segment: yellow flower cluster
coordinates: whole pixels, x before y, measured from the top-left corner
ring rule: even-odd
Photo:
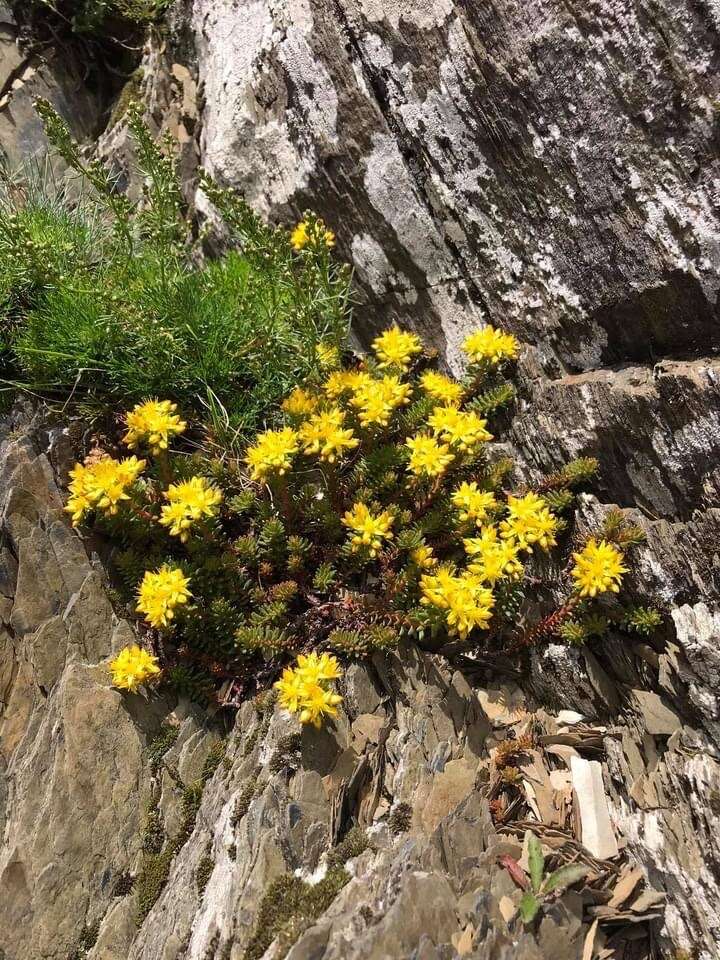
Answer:
[[[316,347],[316,356],[319,365],[322,370],[332,370],[339,367],[341,359],[339,349],[335,344],[329,343],[319,343]]]
[[[89,460],[84,464],[78,464],[70,471],[69,498],[65,510],[71,515],[73,526],[78,525],[89,510],[95,508],[111,515],[117,514],[120,502],[130,499],[128,490],[137,479],[146,462],[133,456],[119,461],[106,457]]]
[[[459,410],[455,407],[436,407],[427,419],[434,434],[463,453],[473,450],[482,443],[486,443],[494,437],[486,430],[487,422],[471,410]]]
[[[453,505],[459,510],[459,520],[464,521],[474,521],[479,528],[488,517],[491,511],[497,507],[497,503],[494,493],[480,490],[475,481],[461,483],[452,494],[451,498]]]
[[[383,545],[383,541],[393,539],[391,528],[393,523],[393,515],[388,511],[384,511],[376,515],[372,513],[364,503],[360,502],[355,504],[351,510],[346,511],[342,523],[355,534],[351,537],[351,550],[356,551],[367,549],[371,557],[375,557]]]
[[[344,428],[344,412],[337,407],[333,407],[312,416],[300,427],[299,432],[300,439],[304,445],[304,452],[308,454],[318,454],[322,460],[333,463],[346,452],[358,446],[359,440],[355,438],[351,429]]]
[[[300,387],[295,387],[282,403],[282,409],[287,413],[294,417],[301,418],[310,415],[316,411],[318,406],[318,399],[312,394]]]
[[[169,528],[169,533],[180,538],[182,542],[186,542],[189,536],[189,529],[193,524],[216,515],[222,499],[222,493],[203,477],[195,476],[185,481],[170,485],[164,495],[169,503],[162,507],[160,523]]]
[[[494,598],[492,592],[475,573],[467,569],[456,575],[448,566],[441,566],[435,573],[423,575],[420,582],[422,604],[431,605],[445,613],[445,619],[449,632],[463,639],[475,628],[486,628],[491,618],[494,604]]]
[[[323,386],[324,393],[332,400],[337,400],[342,396],[353,392],[359,389],[363,385],[372,382],[372,378],[365,371],[359,370],[338,370],[331,373],[328,377]]]
[[[478,363],[485,362],[495,366],[506,360],[512,360],[516,358],[519,350],[519,342],[513,335],[504,333],[489,325],[470,334],[463,342],[463,350],[472,362]]]
[[[137,611],[144,614],[148,622],[155,628],[167,627],[174,618],[176,608],[190,600],[189,578],[184,576],[181,569],[165,565],[155,572],[147,571],[138,589]]]
[[[409,384],[405,384],[396,376],[386,376],[379,380],[374,380],[369,376],[362,379],[354,389],[350,402],[358,411],[358,419],[363,427],[374,426],[387,427],[394,411],[401,406],[408,403],[412,392]]]
[[[555,535],[558,530],[558,520],[551,512],[546,501],[541,497],[531,492],[521,497],[508,496],[508,515],[501,523],[500,528],[503,538],[515,540],[520,548],[532,553],[532,545],[538,543],[544,550],[556,545]]]
[[[314,246],[323,245],[328,248],[332,248],[335,244],[335,236],[334,232],[326,228],[324,222],[320,219],[313,221],[304,219],[296,225],[290,235],[290,240],[293,250],[299,252],[309,245]]]
[[[592,537],[582,551],[573,554],[575,565],[572,571],[576,589],[580,596],[594,597],[598,594],[609,592],[619,592],[623,574],[628,571],[624,565],[622,552],[614,545],[602,540],[598,541]]]
[[[407,370],[412,362],[413,357],[422,352],[423,348],[420,338],[414,334],[402,330],[396,325],[380,334],[372,343],[381,368],[390,367],[396,367],[403,371]]]
[[[178,405],[166,400],[161,401],[150,401],[135,406],[126,416],[127,430],[123,439],[126,445],[133,449],[146,445],[154,455],[166,450],[172,437],[185,431],[187,425],[175,412]]]
[[[406,440],[406,445],[410,451],[410,456],[407,469],[417,477],[436,477],[442,475],[455,457],[447,445],[439,443],[434,437],[419,435]]]
[[[281,707],[293,713],[299,713],[299,718],[301,723],[320,727],[325,716],[333,718],[337,715],[337,706],[343,699],[328,686],[330,682],[339,678],[343,674],[335,657],[326,653],[319,655],[314,652],[307,655],[299,655],[295,667],[285,668],[280,679],[274,685],[278,692],[278,700]]]
[[[247,449],[245,458],[253,479],[259,481],[274,473],[281,475],[285,474],[290,467],[293,458],[299,449],[299,437],[297,432],[288,426],[277,430],[269,430],[257,436],[254,444]]]
[[[432,370],[426,370],[420,377],[420,383],[424,391],[432,398],[444,404],[454,406],[460,403],[464,391],[460,384],[444,375]]]
[[[156,657],[137,645],[132,645],[124,648],[110,663],[109,668],[112,679],[112,685],[118,688],[134,692],[142,685],[158,677],[161,671]]]
[[[437,565],[437,560],[434,555],[432,548],[426,545],[423,545],[411,551],[410,558],[417,568],[421,570],[431,569]]]
[[[484,527],[479,537],[467,538],[463,541],[466,552],[472,561],[467,568],[482,581],[494,585],[498,580],[507,579],[517,580],[523,575],[524,567],[518,556],[520,548],[516,541],[499,537],[496,526]]]

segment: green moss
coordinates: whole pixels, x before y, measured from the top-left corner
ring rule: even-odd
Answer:
[[[160,895],[168,879],[173,859],[191,835],[202,799],[204,784],[201,779],[185,787],[181,799],[181,817],[178,832],[166,842],[164,847],[158,852],[145,852],[142,860],[139,874],[134,885],[137,898],[136,923],[141,924]]]
[[[95,945],[98,937],[100,926],[99,920],[87,926],[81,934],[76,947],[68,956],[68,960],[82,960]]]
[[[349,860],[362,854],[370,845],[366,832],[357,826],[351,829],[340,843],[330,851],[327,857],[327,863],[329,868],[335,868],[343,865]]]
[[[244,952],[243,960],[259,960],[277,936],[279,943],[279,949],[275,960],[281,960],[304,930],[315,921],[329,906],[351,877],[342,867],[333,867],[319,883],[311,885],[291,874],[285,874],[270,883],[260,904],[253,935]]]
[[[214,861],[211,855],[211,844],[208,843],[204,855],[199,862],[195,872],[195,881],[198,892],[201,898],[214,868]]]
[[[237,855],[237,844],[233,842],[228,848],[228,855],[231,861],[235,862]]]
[[[150,809],[147,814],[142,839],[142,848],[144,852],[151,854],[156,854],[161,851],[166,838],[162,815],[159,809],[156,807]]]
[[[136,69],[122,89],[116,101],[110,116],[108,127],[109,130],[118,123],[125,115],[131,103],[139,98],[144,77],[144,70],[141,68]]]
[[[175,843],[179,843],[178,850],[187,841],[193,830],[198,811],[202,801],[204,787],[204,783],[201,779],[188,786],[184,789],[181,801],[181,820],[178,833],[174,839]]]
[[[203,784],[207,783],[212,777],[218,767],[225,757],[227,746],[227,740],[218,740],[211,748],[205,760],[200,778]]]
[[[256,768],[250,780],[246,783],[235,804],[231,820],[231,824],[234,830],[240,821],[246,814],[252,800],[256,794],[257,788],[257,778],[261,769]]]
[[[146,752],[149,759],[150,771],[153,776],[157,776],[164,757],[169,750],[173,747],[177,740],[179,733],[179,727],[167,724],[163,724],[158,736],[154,738],[148,746]]]
[[[177,851],[170,841],[159,854],[151,854],[143,857],[141,868],[135,883],[135,891],[137,899],[136,920],[139,927],[142,923],[159,897],[167,881],[174,856]]]
[[[123,897],[127,895],[133,890],[135,881],[133,875],[128,871],[124,871],[116,879],[112,889],[112,896],[117,897]]]
[[[407,831],[411,827],[413,813],[412,808],[409,804],[403,802],[398,804],[391,812],[388,818],[388,826],[393,834],[399,834]]]

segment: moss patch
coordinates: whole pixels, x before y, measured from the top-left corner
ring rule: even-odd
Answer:
[[[259,960],[277,936],[279,943],[279,950],[275,960],[281,960],[305,929],[312,925],[330,905],[342,888],[348,883],[350,876],[342,867],[333,867],[319,883],[311,885],[291,874],[285,874],[270,883],[261,902],[253,935],[244,952],[243,960]]]
[[[344,865],[348,860],[358,856],[364,852],[370,845],[366,832],[357,826],[351,829],[337,846],[331,850],[327,856],[327,864],[330,869]]]
[[[151,808],[147,814],[145,824],[143,831],[142,846],[143,851],[150,854],[156,854],[161,851],[166,838],[161,811],[157,808]]]
[[[143,859],[140,872],[135,883],[135,890],[137,898],[136,919],[137,924],[141,925],[160,895],[167,881],[172,863],[176,850],[173,843],[169,842],[159,854],[146,855]]]
[[[80,936],[76,947],[68,956],[68,960],[82,960],[95,945],[99,934],[100,924],[99,920],[94,923],[86,927]]]
[[[179,734],[179,728],[168,724],[163,724],[160,731],[159,735],[153,739],[147,748],[146,752],[149,758],[150,770],[152,776],[157,776],[165,754],[169,751],[176,742]]]
[[[199,862],[195,872],[195,881],[198,892],[201,898],[203,894],[214,868],[214,861],[211,854],[211,844],[208,842],[204,855]]]
[[[399,803],[392,811],[388,818],[388,826],[392,833],[396,835],[407,831],[411,827],[413,810],[408,803]]]
[[[118,123],[126,113],[130,104],[140,96],[141,92],[142,83],[144,79],[144,72],[142,68],[137,68],[131,76],[121,91],[112,110],[107,128],[110,129]]]
[[[173,859],[191,835],[202,799],[204,784],[201,779],[185,787],[181,800],[181,819],[177,834],[168,840],[163,848],[158,852],[146,852],[142,860],[139,874],[135,883],[135,890],[137,897],[136,921],[140,926],[163,890],[168,878]]]
[[[227,750],[227,740],[218,740],[211,748],[205,760],[200,778],[203,784],[209,781],[224,758]]]
[[[247,812],[251,802],[256,794],[257,788],[257,779],[260,772],[259,766],[245,785],[239,796],[236,800],[231,819],[231,826],[235,829],[242,818]]]

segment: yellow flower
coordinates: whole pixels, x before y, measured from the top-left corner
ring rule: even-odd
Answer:
[[[517,540],[518,547],[532,553],[532,545],[538,543],[542,548],[547,549],[556,544],[555,535],[558,529],[558,520],[551,512],[545,500],[531,492],[522,497],[508,496],[508,516],[500,525],[501,533],[504,538]]]
[[[461,521],[475,520],[477,526],[481,526],[484,520],[488,518],[489,512],[498,505],[493,492],[479,490],[477,482],[462,482],[451,495],[453,505],[459,510],[459,517]]]
[[[261,480],[270,474],[277,473],[282,475],[290,468],[292,459],[299,449],[299,437],[296,431],[289,427],[267,431],[257,435],[255,444],[249,447],[246,452],[246,462],[250,468],[252,478],[257,481]]]
[[[386,376],[379,380],[374,380],[369,377],[361,381],[354,391],[350,401],[353,406],[358,409],[358,417],[362,426],[366,427],[375,425],[386,427],[393,413],[398,407],[408,403],[411,395],[411,387],[407,384],[403,384],[397,376]]]
[[[430,397],[447,405],[456,405],[461,401],[464,391],[460,384],[446,376],[435,371],[427,370],[421,375],[420,380],[421,385],[424,390]]]
[[[188,588],[189,578],[185,577],[180,569],[165,565],[155,572],[147,571],[138,589],[138,598],[137,611],[144,614],[148,622],[155,628],[167,627],[173,619],[176,607],[186,603],[191,595]]]
[[[493,440],[492,436],[486,429],[487,422],[472,411],[461,411],[451,406],[434,407],[433,413],[428,419],[429,425],[435,434],[444,441],[462,452],[470,451],[481,443]]]
[[[335,400],[339,399],[343,394],[352,392],[372,379],[365,371],[359,370],[338,370],[332,372],[328,377],[323,386],[323,390],[330,399]]]
[[[290,234],[290,241],[293,249],[298,253],[309,244],[313,246],[323,245],[328,248],[332,248],[335,244],[335,234],[330,230],[326,228],[324,223],[320,218],[312,220],[305,219],[299,222]]]
[[[282,409],[292,416],[300,418],[308,416],[315,412],[318,406],[318,398],[307,391],[300,387],[295,387],[282,403]]]
[[[118,511],[121,502],[129,499],[128,491],[146,465],[146,461],[133,456],[119,461],[106,457],[86,461],[86,464],[77,464],[70,472],[69,497],[65,511],[71,514],[73,525],[77,525],[91,508],[95,508],[114,516]]]
[[[278,700],[281,707],[291,712],[299,712],[304,694],[305,681],[301,674],[292,668],[285,668],[282,673],[281,679],[276,682],[274,686],[278,691]]]
[[[617,547],[603,540],[598,543],[595,538],[591,538],[581,552],[572,554],[576,564],[572,571],[576,589],[580,595],[594,597],[599,593],[612,592],[619,592],[623,574],[629,571],[623,564],[623,554]]]
[[[352,429],[343,429],[344,413],[338,408],[332,408],[313,416],[299,428],[299,436],[304,445],[305,454],[319,454],[321,459],[331,463],[346,452],[358,446],[359,440],[353,436]]]
[[[337,705],[342,702],[342,698],[331,690],[328,685],[331,681],[340,678],[342,672],[335,657],[327,654],[318,655],[314,652],[307,655],[298,655],[296,667],[284,668],[281,679],[274,684],[278,692],[278,699],[281,707],[299,715],[300,723],[311,724],[319,728],[324,717],[335,717],[337,713]]]
[[[309,241],[308,228],[307,224],[303,220],[296,225],[296,226],[291,233],[290,238],[291,245],[296,252],[300,251],[306,246]]]
[[[335,344],[327,343],[318,343],[315,349],[316,356],[319,365],[322,370],[332,370],[336,368],[340,365],[340,353],[338,348]]]
[[[326,653],[318,654],[314,651],[307,655],[301,654],[297,658],[297,671],[304,680],[316,683],[335,680],[343,674],[336,657]]]
[[[463,541],[466,552],[473,560],[467,569],[477,576],[480,581],[494,584],[501,579],[510,579],[517,580],[522,576],[524,569],[522,562],[518,558],[519,547],[514,540],[498,538],[497,528],[491,526],[484,528],[481,535],[475,538],[467,538]]]
[[[453,460],[454,456],[449,447],[440,443],[433,437],[418,435],[407,440],[405,444],[411,452],[408,464],[408,470],[417,476],[434,477],[441,475]]]
[[[422,352],[422,341],[414,334],[401,330],[397,325],[381,333],[373,342],[373,348],[379,361],[379,367],[396,367],[403,371],[408,369],[414,356]]]
[[[113,686],[133,692],[137,690],[139,686],[152,680],[161,673],[157,658],[137,645],[131,645],[123,649],[109,664]]]
[[[421,570],[430,569],[437,565],[437,559],[434,557],[432,548],[426,545],[423,545],[411,551],[410,558],[417,568]]]
[[[149,401],[143,404],[139,404],[126,414],[127,431],[123,438],[124,443],[132,449],[142,445],[148,446],[154,455],[168,448],[169,440],[185,430],[187,425],[176,413],[177,405],[166,400],[165,401]]]
[[[321,728],[323,717],[337,717],[337,705],[342,702],[342,697],[332,691],[327,689],[319,684],[305,682],[303,693],[303,707],[300,713],[300,722],[304,724],[310,723],[317,728]]]
[[[222,493],[203,477],[196,476],[177,484],[171,484],[165,493],[168,504],[162,507],[160,523],[169,528],[169,533],[174,536],[179,536],[182,542],[187,542],[189,528],[197,521],[215,516],[222,499]]]
[[[422,604],[433,606],[444,613],[449,632],[463,639],[475,628],[485,629],[492,616],[494,598],[491,590],[485,586],[479,578],[469,570],[456,575],[448,567],[440,567],[435,573],[422,576],[420,582]]]
[[[393,523],[393,515],[387,511],[374,515],[363,502],[354,504],[353,508],[345,513],[342,523],[355,533],[351,540],[352,548],[354,552],[364,549],[368,549],[371,557],[375,557],[383,544],[383,540],[389,540],[393,538],[391,527]]]
[[[472,362],[487,362],[492,365],[498,365],[501,361],[516,359],[519,348],[519,342],[513,335],[504,333],[489,325],[472,333],[464,340],[463,349]]]

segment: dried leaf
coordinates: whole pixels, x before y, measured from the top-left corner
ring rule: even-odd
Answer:
[[[523,890],[527,890],[528,884],[527,876],[516,860],[509,855],[503,855],[498,858],[499,862],[508,872],[515,883]]]
[[[641,868],[638,867],[626,870],[621,876],[614,888],[612,897],[608,902],[608,906],[615,908],[620,907],[632,893],[640,880],[643,876],[643,872]]]
[[[609,859],[618,855],[618,847],[614,831],[610,819],[603,781],[601,764],[596,761],[588,761],[580,757],[571,757],[570,763],[577,810],[579,816],[581,832],[580,840],[590,853],[598,859]]]
[[[599,921],[595,918],[585,938],[582,956],[582,960],[592,960],[595,945],[595,941],[599,925]]]

